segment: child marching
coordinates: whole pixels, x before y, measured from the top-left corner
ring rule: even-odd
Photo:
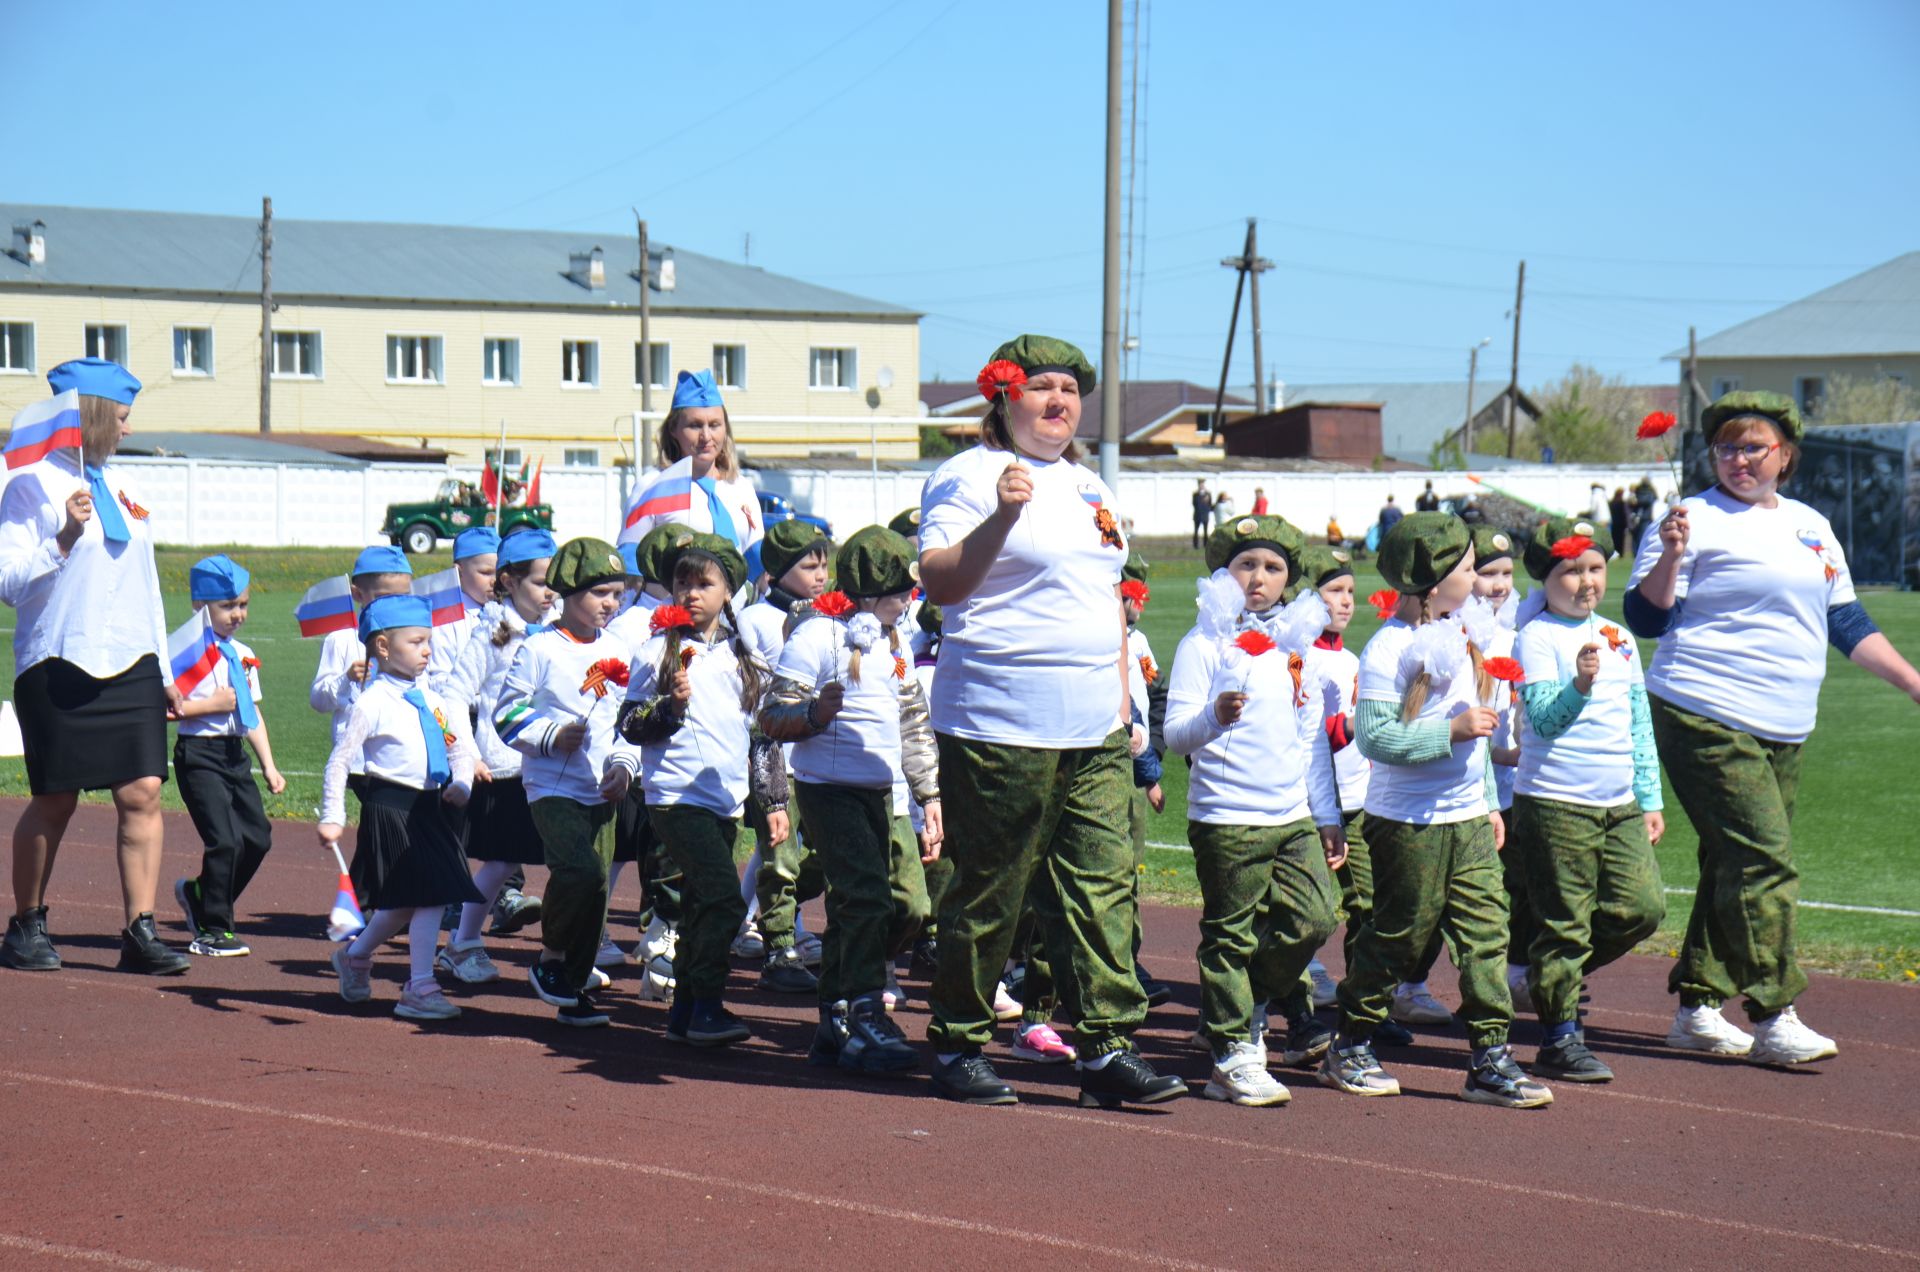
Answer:
[[[412,568],[405,554],[395,546],[375,545],[360,551],[349,573],[350,607],[346,608],[346,621],[326,633],[309,696],[312,709],[331,716],[331,743],[336,748],[346,732],[353,705],[370,675],[378,672],[377,664],[370,663],[365,644],[350,617],[355,612],[362,612],[375,598],[409,594],[413,583]],[[360,757],[352,756],[350,773],[359,774]],[[317,586],[309,596],[323,589]]]
[[[434,649],[428,675],[430,687],[444,692],[446,681],[471,634],[477,629],[480,610],[495,599],[494,585],[502,539],[494,528],[482,526],[464,530],[454,540],[453,595],[426,598],[435,609]],[[458,615],[450,618],[441,608],[458,608]]]

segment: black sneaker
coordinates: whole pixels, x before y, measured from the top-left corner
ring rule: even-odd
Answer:
[[[1081,1107],[1117,1108],[1123,1103],[1155,1104],[1189,1094],[1185,1083],[1175,1075],[1160,1075],[1136,1052],[1129,1049],[1113,1053],[1111,1059],[1099,1069],[1080,1067],[1081,1088],[1079,1103]]]
[[[229,931],[200,930],[187,949],[191,954],[209,957],[226,957],[245,956],[251,953],[250,948],[233,933]]]
[[[177,879],[173,889],[176,902],[184,918],[190,936],[197,936],[202,930],[204,926],[199,905],[199,887],[197,879]]]
[[[938,943],[936,938],[923,938],[915,942],[912,952],[909,970],[911,975],[930,981],[936,972],[938,955]]]
[[[1575,1032],[1541,1045],[1531,1068],[1535,1075],[1585,1083],[1603,1083],[1613,1080],[1613,1071],[1588,1049],[1580,1032]]]
[[[143,913],[122,932],[122,945],[118,966],[122,970],[152,975],[175,975],[185,972],[191,964],[188,958],[165,944],[157,937],[152,913]]]
[[[1380,1066],[1373,1053],[1369,1040],[1352,1040],[1336,1036],[1324,1056],[1318,1074],[1321,1084],[1353,1094],[1365,1096],[1398,1096],[1401,1092],[1399,1082]]]
[[[794,994],[818,994],[818,979],[805,965],[801,955],[796,948],[789,946],[774,952],[766,959],[760,980],[760,988],[771,992]]]
[[[62,964],[46,930],[47,907],[41,906],[11,918],[4,939],[0,944],[0,961],[15,969],[33,971],[59,970]]]
[[[604,1027],[610,1023],[610,1017],[606,1011],[596,1006],[588,995],[583,993],[577,996],[572,1004],[559,1008],[556,1014],[556,1021],[563,1025],[582,1028]]]
[[[543,907],[541,898],[523,893],[516,889],[503,889],[492,906],[489,933],[496,935],[512,934],[540,921]]]
[[[1149,1009],[1164,1005],[1173,998],[1173,988],[1170,983],[1150,977],[1141,977],[1139,983]]]
[[[949,1100],[976,1105],[1007,1105],[1019,1103],[1013,1088],[1000,1079],[990,1063],[982,1054],[976,1052],[959,1054],[950,1062],[936,1065],[932,1075],[932,1089],[938,1095]]]
[[[880,993],[873,993],[852,1001],[849,1005],[845,1021],[846,1037],[838,1053],[837,1062],[841,1068],[867,1073],[895,1073],[918,1067],[918,1055],[886,1011]]]
[[[695,1000],[684,1033],[684,1042],[701,1047],[719,1047],[749,1040],[753,1036],[745,1022],[727,1010],[718,998]]]
[[[458,931],[463,905],[459,902],[451,902],[446,905],[442,913],[440,925],[440,931]]]
[[[579,997],[579,990],[566,981],[563,962],[542,960],[536,962],[530,970],[530,981],[537,996],[544,1002],[557,1008],[573,1007]]]
[[[1545,1107],[1553,1102],[1552,1093],[1546,1086],[1529,1078],[1514,1059],[1510,1045],[1500,1044],[1485,1049],[1477,1055],[1461,1092],[1461,1097],[1470,1102],[1513,1108]]]
[[[848,1034],[846,1018],[848,1005],[844,999],[821,1005],[819,1022],[808,1055],[809,1064],[824,1067],[836,1066],[839,1062],[839,1056]]]
[[[1414,1040],[1412,1032],[1404,1026],[1390,1019],[1377,1024],[1369,1040],[1373,1047],[1387,1046],[1398,1047],[1411,1046]]]
[[[1334,1030],[1310,1013],[1288,1019],[1286,1039],[1281,1057],[1282,1063],[1290,1066],[1309,1067],[1325,1055],[1334,1038]]]
[[[668,1040],[684,1044],[689,1042],[687,1032],[691,1022],[694,1004],[690,997],[676,993],[669,1004],[665,1035]]]

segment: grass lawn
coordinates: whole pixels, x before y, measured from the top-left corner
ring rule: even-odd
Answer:
[[[1821,724],[1809,742],[1794,831],[1804,899],[1825,903],[1920,911],[1920,782],[1915,779],[1916,708],[1903,696],[1830,652],[1829,673],[1821,694]],[[300,639],[293,617],[294,602],[316,580],[349,567],[352,550],[235,550],[232,554],[253,572],[252,613],[241,635],[260,655],[266,696],[264,713],[288,790],[266,801],[274,817],[312,821],[319,801],[319,777],[329,741],[328,721],[306,704],[321,642]],[[1802,908],[1799,931],[1809,965],[1909,981],[1920,971],[1920,918]],[[1184,540],[1156,540],[1140,545],[1152,564],[1153,597],[1142,623],[1159,659],[1167,666],[1193,615],[1191,589],[1203,566]],[[1873,617],[1905,653],[1920,656],[1920,595],[1875,590],[1862,598]],[[1667,835],[1659,851],[1664,878],[1670,887],[1691,888],[1697,877],[1695,835],[1669,790]],[[1198,904],[1190,853],[1156,847],[1149,852],[1149,884],[1156,899]],[[1185,764],[1170,756],[1164,781],[1168,808],[1153,819],[1148,838],[1162,844],[1185,845]],[[158,559],[171,627],[188,616],[186,571],[206,550],[162,550]],[[1671,895],[1669,921],[1647,950],[1670,951],[1688,916],[1689,896]],[[26,795],[24,764],[17,758],[0,760],[0,794]],[[1379,622],[1363,603],[1348,638],[1358,648]],[[1627,567],[1616,562],[1605,612],[1616,618]],[[1358,592],[1363,597],[1384,584],[1367,563],[1359,563]],[[415,559],[418,574],[446,568],[450,554]],[[0,651],[0,670],[12,681],[10,640]],[[179,807],[175,789],[167,786],[167,803]]]

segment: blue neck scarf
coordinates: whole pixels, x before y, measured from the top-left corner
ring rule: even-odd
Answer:
[[[130,532],[117,500],[105,481],[104,466],[84,465],[84,473],[93,502],[95,514],[101,525],[104,536],[110,543],[126,543],[130,541]]]
[[[442,787],[452,778],[445,740],[440,724],[427,703],[423,692],[416,687],[403,693],[404,699],[416,708],[422,725],[427,755],[427,776],[430,787]]]

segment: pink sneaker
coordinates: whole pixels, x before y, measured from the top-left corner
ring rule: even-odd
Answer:
[[[1072,1062],[1078,1057],[1075,1048],[1065,1043],[1051,1026],[1045,1022],[1021,1025],[1011,1050],[1014,1057],[1041,1063],[1052,1064]]]

